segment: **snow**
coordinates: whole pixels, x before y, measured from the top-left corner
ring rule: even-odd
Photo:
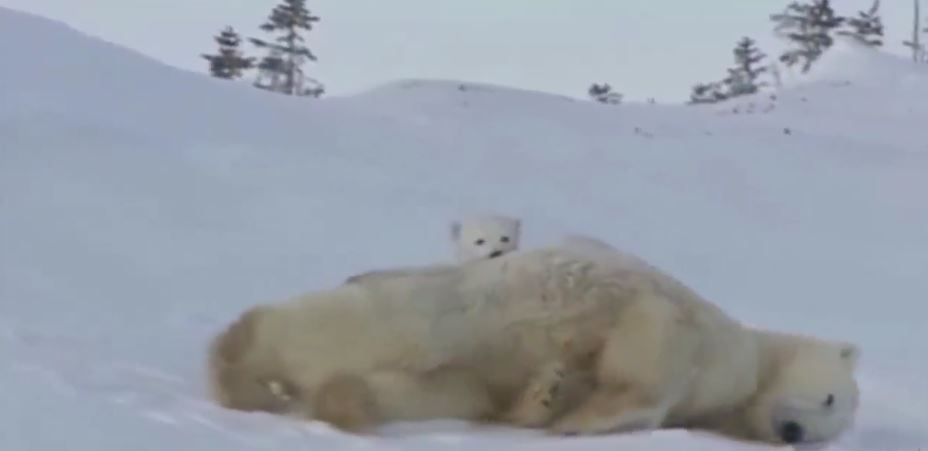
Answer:
[[[444,421],[386,426],[381,437],[346,436],[322,424],[221,410],[206,399],[202,364],[207,340],[244,308],[299,292],[329,287],[362,270],[450,260],[447,223],[461,215],[491,211],[523,217],[526,247],[540,245],[570,233],[588,233],[625,248],[667,270],[749,324],[854,341],[864,350],[860,371],[862,405],[856,425],[828,449],[905,451],[928,447],[928,340],[924,340],[928,317],[928,86],[926,69],[886,54],[841,46],[810,77],[779,92],[713,106],[603,105],[536,92],[447,80],[403,80],[356,96],[315,101],[292,99],[174,69],[46,19],[0,9],[0,117],[0,387],[0,449],[40,451],[311,449],[429,449],[725,450],[766,448],[678,430],[591,438],[552,438],[535,431]]]

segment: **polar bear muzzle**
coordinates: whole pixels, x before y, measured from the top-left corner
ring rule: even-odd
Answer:
[[[803,439],[805,434],[805,430],[799,423],[792,421],[787,421],[777,428],[778,434],[781,440],[788,444],[793,444],[801,442]]]

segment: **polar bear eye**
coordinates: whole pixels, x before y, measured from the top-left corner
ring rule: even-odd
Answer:
[[[478,239],[474,242],[476,246],[481,246],[486,243],[484,239]]]
[[[500,238],[500,242],[504,243],[508,243],[510,240],[511,239],[507,236],[503,236]]]
[[[833,394],[828,394],[823,404],[824,404],[825,407],[832,407],[834,403],[835,399],[835,398]]]

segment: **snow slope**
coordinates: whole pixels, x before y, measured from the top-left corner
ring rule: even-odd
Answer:
[[[323,425],[221,410],[205,400],[201,365],[206,339],[242,310],[257,303],[339,283],[348,275],[374,268],[449,260],[448,220],[470,212],[497,211],[524,218],[527,247],[557,239],[562,233],[590,233],[626,248],[664,268],[748,323],[857,341],[865,351],[861,369],[863,404],[857,425],[829,449],[905,451],[928,447],[928,344],[924,331],[928,323],[928,72],[894,57],[845,48],[830,55],[815,78],[776,94],[709,107],[629,105],[608,106],[526,91],[449,81],[400,81],[355,97],[310,102],[269,95],[252,88],[179,71],[44,19],[0,8],[0,61],[17,63],[0,71],[0,387],[0,450],[44,451],[308,449],[529,449],[718,450],[756,448],[680,431],[578,439],[553,439],[533,431],[481,427],[450,421],[388,426],[384,438],[347,436]]]

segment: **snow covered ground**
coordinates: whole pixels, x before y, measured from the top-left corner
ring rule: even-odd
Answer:
[[[590,233],[636,253],[667,270],[748,323],[856,341],[864,350],[860,375],[862,406],[856,426],[829,448],[834,450],[911,451],[928,447],[928,79],[928,71],[896,58],[842,47],[829,54],[816,77],[777,93],[717,106],[604,105],[513,89],[448,81],[400,81],[359,96],[314,102],[284,98],[167,67],[131,51],[82,35],[58,23],[0,8],[0,215],[0,449],[14,451],[337,449],[716,450],[761,448],[680,431],[591,438],[554,439],[534,431],[481,427],[453,421],[390,425],[379,438],[343,435],[324,425],[221,410],[205,398],[202,365],[206,340],[240,311],[259,302],[340,283],[347,275],[375,268],[449,260],[448,221],[471,212],[496,211],[524,218],[525,246],[541,245],[568,233]]]

